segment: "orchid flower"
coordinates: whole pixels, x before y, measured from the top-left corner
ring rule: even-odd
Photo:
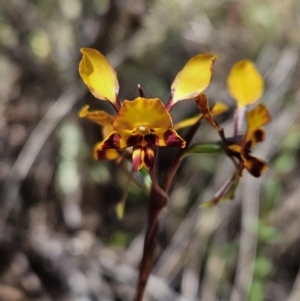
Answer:
[[[137,171],[144,167],[150,171],[153,167],[158,147],[177,147],[184,148],[186,144],[184,140],[180,137],[174,128],[172,118],[170,114],[171,109],[179,102],[183,100],[193,99],[203,92],[209,84],[211,77],[211,69],[216,57],[209,54],[200,54],[192,58],[177,75],[171,87],[171,94],[166,107],[159,98],[145,98],[142,92],[140,96],[133,100],[126,100],[121,103],[119,99],[119,85],[115,71],[103,55],[95,49],[85,48],[81,49],[83,56],[79,66],[79,73],[84,82],[95,97],[101,100],[108,101],[112,104],[116,111],[116,115],[112,116],[103,111],[89,111],[86,105],[79,113],[80,118],[86,118],[106,128],[106,138],[102,141],[96,144],[94,148],[94,156],[96,160],[109,159],[116,159],[119,155],[120,150],[132,147],[132,161],[134,169]]]

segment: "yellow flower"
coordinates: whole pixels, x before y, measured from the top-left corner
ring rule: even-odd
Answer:
[[[198,55],[191,59],[177,76],[174,81],[171,88],[171,94],[166,108],[159,98],[147,98],[140,92],[141,96],[131,101],[126,100],[121,104],[119,100],[119,86],[115,70],[110,65],[103,55],[96,50],[87,48],[81,49],[83,56],[79,66],[79,73],[84,82],[88,87],[90,91],[96,98],[111,102],[117,113],[114,117],[102,111],[89,112],[87,106],[80,111],[79,116],[83,118],[87,118],[103,126],[107,133],[107,137],[101,142],[97,143],[94,149],[94,157],[99,160],[102,159],[116,159],[119,155],[118,150],[133,147],[132,160],[134,169],[138,170],[144,167],[151,171],[153,167],[158,146],[165,147],[172,146],[185,147],[185,142],[177,133],[174,129],[172,119],[169,112],[175,104],[182,100],[192,99],[196,97],[208,86],[211,76],[211,68],[216,57],[213,55]]]
[[[252,148],[259,142],[264,141],[265,137],[265,131],[262,127],[270,122],[271,120],[270,114],[265,106],[260,104],[253,109],[247,112],[246,117],[248,128],[247,132],[243,138],[240,144],[235,144],[228,147],[231,154],[236,157],[241,161],[243,165],[242,169],[245,168],[255,177],[260,177],[261,175],[267,167],[266,162],[250,155]]]
[[[255,102],[259,99],[263,92],[264,86],[264,82],[262,77],[252,62],[248,60],[243,60],[236,63],[232,68],[228,77],[227,82],[228,89],[232,97],[237,101],[238,107],[244,107],[251,104]]]

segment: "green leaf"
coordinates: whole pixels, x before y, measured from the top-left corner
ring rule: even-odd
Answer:
[[[225,153],[224,147],[222,142],[220,141],[216,141],[214,142],[198,143],[188,148],[184,153],[181,158],[181,159],[186,156],[190,154],[212,154],[216,155]]]

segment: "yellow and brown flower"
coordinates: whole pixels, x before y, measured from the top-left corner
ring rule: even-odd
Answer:
[[[240,144],[234,144],[229,146],[228,148],[231,154],[239,159],[243,163],[242,169],[246,168],[254,177],[260,177],[267,167],[267,163],[264,161],[251,155],[251,150],[255,147],[257,143],[264,141],[265,137],[265,131],[262,127],[270,122],[271,120],[270,114],[265,106],[260,104],[253,109],[246,113],[246,119],[248,128],[246,133]]]
[[[169,112],[177,102],[184,100],[193,99],[199,95],[208,85],[210,81],[212,65],[216,57],[213,55],[198,55],[191,59],[177,76],[174,81],[171,88],[171,94],[166,108],[159,98],[145,98],[142,92],[139,97],[131,101],[126,100],[121,104],[119,100],[119,85],[116,73],[103,55],[95,49],[83,48],[81,50],[83,57],[79,66],[79,73],[84,82],[88,87],[90,91],[96,98],[110,102],[113,106],[117,113],[114,117],[103,111],[98,111],[90,112],[86,106],[80,111],[79,116],[90,120],[104,127],[107,136],[103,141],[96,144],[94,150],[94,157],[99,160],[104,159],[114,159],[118,158],[120,154],[118,150],[133,147],[132,158],[134,169],[138,170],[144,167],[151,171],[153,167],[158,146],[163,147],[175,146],[185,148],[185,142],[177,133],[174,129],[172,119]]]
[[[183,148],[185,146],[185,142],[176,132],[173,128],[172,120],[170,115],[163,104],[158,98],[152,99],[139,97],[132,101],[125,100],[115,118],[113,125],[114,130],[103,142],[96,145],[95,150],[95,154],[100,153],[104,150],[109,149],[121,149],[133,146],[133,153],[132,157],[135,170],[140,170],[143,166],[150,170],[152,169],[157,150],[157,146],[178,146]]]

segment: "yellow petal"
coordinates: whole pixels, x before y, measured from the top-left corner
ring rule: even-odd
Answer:
[[[119,90],[119,86],[115,70],[111,66],[104,56],[101,53],[94,49],[86,48],[80,48],[83,56],[79,66],[79,72],[81,77],[84,82],[88,87],[91,93],[97,98],[103,100],[109,101],[118,109],[120,105],[118,101],[117,97]]]
[[[223,103],[219,102],[216,102],[211,109],[211,113],[213,116],[221,114],[228,110],[228,106]]]
[[[173,127],[172,120],[170,115],[163,104],[158,98],[150,99],[139,97],[132,101],[125,100],[123,103],[121,108],[116,117],[113,125],[115,130],[118,132],[127,131],[132,131],[137,128],[141,126],[148,126],[151,128],[158,128],[167,129]]]
[[[79,117],[82,118],[86,118],[102,126],[110,126],[112,129],[113,120],[114,122],[114,117],[110,115],[104,111],[89,111],[89,107],[90,106],[86,105],[80,110],[79,115]]]
[[[194,125],[197,122],[201,119],[203,118],[203,114],[201,113],[193,117],[189,118],[186,119],[174,125],[174,130],[177,130]]]
[[[271,121],[271,117],[267,109],[264,105],[260,104],[253,109],[248,112],[247,111],[246,117],[248,128],[246,139],[246,141],[252,141],[252,143],[251,148],[252,146],[253,148],[256,143],[264,140],[264,137],[265,133],[263,129],[261,129],[261,127],[267,124]]]
[[[207,54],[201,54],[196,56],[189,60],[182,70],[178,73],[171,87],[172,98],[166,107],[170,110],[177,102],[182,100],[193,99],[206,89],[210,82],[212,71],[212,67],[216,57],[215,55]]]
[[[195,116],[184,120],[174,125],[174,130],[178,130],[193,125],[201,119],[203,118],[203,114],[201,113]],[[213,115],[217,115],[222,113],[228,110],[228,107],[224,104],[220,102],[216,102],[213,106],[211,110],[211,114]]]
[[[258,100],[263,92],[264,86],[264,82],[262,76],[256,68],[253,62],[246,60],[242,60],[235,64],[232,68],[228,77],[227,82],[228,89],[232,97],[236,100],[239,107],[243,107],[252,104]]]
[[[106,125],[102,127],[102,134],[103,136],[101,137],[105,137],[109,136],[113,131],[114,133],[113,126],[111,125]]]

